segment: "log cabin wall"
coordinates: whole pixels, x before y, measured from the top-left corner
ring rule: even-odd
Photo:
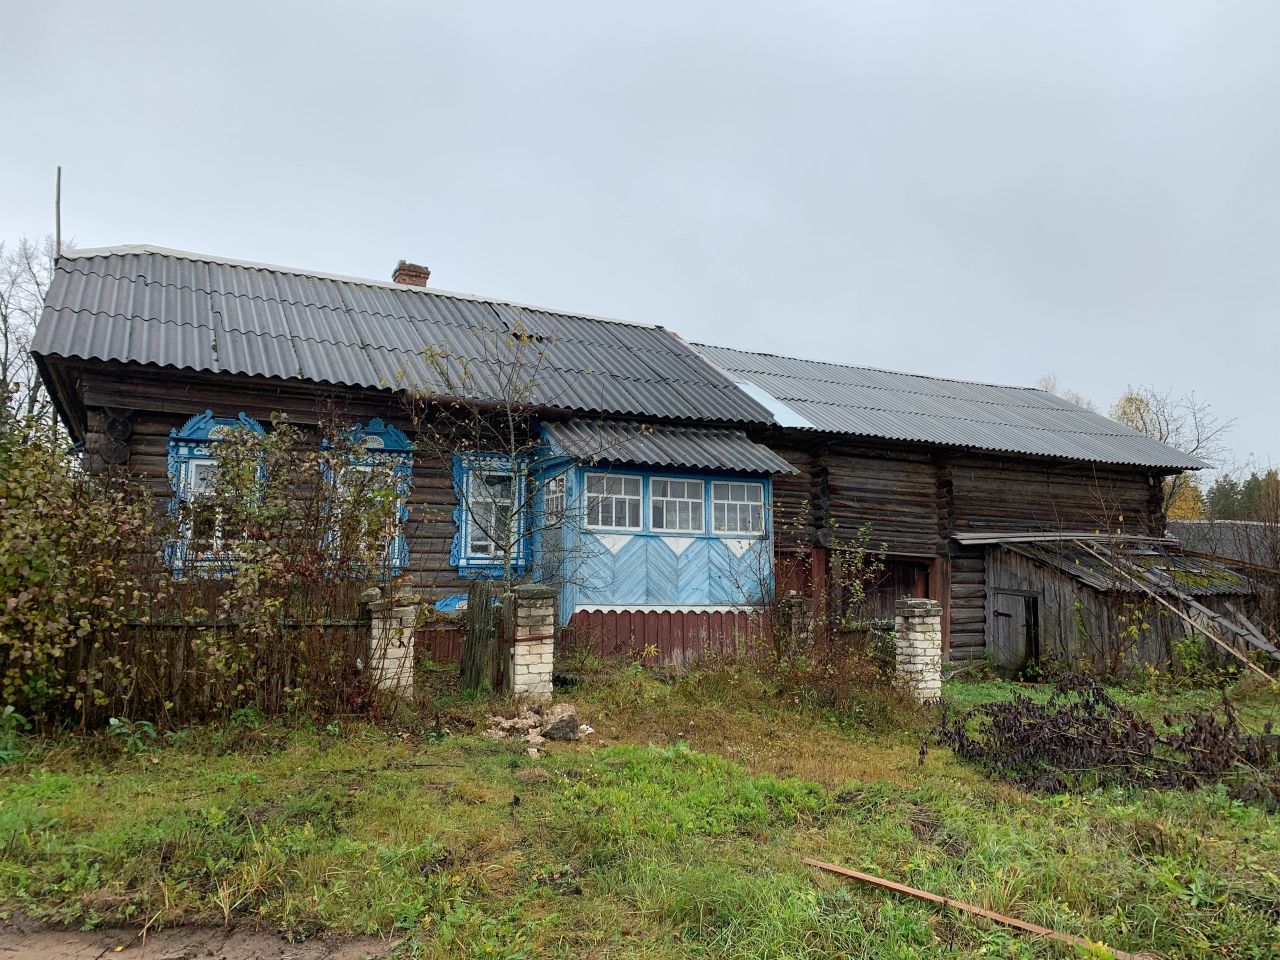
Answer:
[[[1094,530],[1163,536],[1164,525],[1159,478],[1151,476],[1146,469],[1045,462],[1027,458],[966,454],[951,459],[951,470],[955,501],[955,528],[957,532],[989,532],[1027,530],[1089,532]]]
[[[1160,479],[1144,468],[1097,466],[1020,456],[959,452],[891,442],[857,442],[796,430],[775,430],[755,437],[787,459],[800,473],[774,480],[778,586],[820,598],[829,579],[830,551],[866,525],[872,545],[883,545],[890,574],[883,579],[886,592],[914,589],[944,603],[944,644],[954,660],[983,657],[988,637],[988,591],[985,550],[957,545],[952,538],[957,532],[1068,531],[1116,530],[1159,536],[1164,526]],[[919,568],[926,572],[925,589],[920,591]]]
[[[798,469],[798,474],[775,477],[773,491],[777,582],[782,589],[826,598],[830,571],[830,550],[868,526],[872,544],[883,545],[893,575],[885,577],[885,590],[900,591],[907,586],[944,602],[944,643],[956,660],[983,656],[988,631],[986,566],[983,551],[957,546],[951,539],[954,532],[1117,529],[1159,536],[1164,523],[1160,481],[1146,470],[1061,463],[1026,457],[959,452],[889,441],[854,441],[807,431],[774,429],[753,434]],[[225,417],[242,411],[265,423],[278,411],[304,427],[332,417],[352,421],[382,417],[414,436],[405,404],[389,391],[346,391],[268,380],[83,364],[75,373],[88,427],[84,445],[89,463],[119,463],[149,482],[160,499],[172,496],[167,475],[168,431],[208,408]],[[440,594],[462,592],[467,585],[448,561],[456,502],[447,466],[415,458],[409,522],[404,530],[410,553],[409,571],[418,587]]]
[[[950,560],[950,627],[949,638],[951,660],[981,659],[986,648],[986,583],[984,551],[980,549],[959,550]]]
[[[181,427],[190,416],[211,408],[217,416],[234,416],[241,411],[267,425],[273,413],[285,413],[298,427],[314,427],[324,420],[355,422],[380,417],[404,430],[413,439],[411,419],[405,403],[392,394],[333,391],[267,382],[150,371],[99,370],[89,367],[79,373],[89,429],[84,440],[87,460],[112,446],[113,438],[102,432],[109,413],[118,421],[123,414],[131,430],[124,442],[126,459],[116,464],[146,483],[162,503],[174,496],[167,473],[169,430]],[[464,593],[468,586],[448,559],[455,530],[453,512],[457,504],[449,466],[415,455],[412,491],[408,502],[409,519],[403,528],[410,556],[406,570],[419,588],[438,594]],[[104,465],[90,463],[90,470]]]
[[[824,460],[828,473],[828,499],[825,505],[835,543],[854,537],[861,528],[868,526],[873,544],[883,546],[886,553],[898,557],[918,557],[930,562],[936,556],[938,540],[937,465],[929,452],[886,449],[838,441],[828,448]]]

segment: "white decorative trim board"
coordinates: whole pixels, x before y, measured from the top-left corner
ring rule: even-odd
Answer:
[[[660,612],[708,613],[717,612],[743,612],[748,613],[760,611],[761,607],[732,605],[660,604],[587,604],[579,605],[574,608],[574,613],[587,612],[633,612],[637,613]]]
[[[615,534],[597,533],[595,536],[605,548],[615,555],[633,539],[633,536],[628,534]]]
[[[682,555],[695,541],[693,537],[675,537],[665,536],[661,538],[665,544],[678,556]]]

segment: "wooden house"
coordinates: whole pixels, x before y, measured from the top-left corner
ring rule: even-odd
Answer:
[[[371,457],[392,458],[407,475],[401,525],[388,549],[388,574],[408,577],[430,598],[454,602],[472,579],[501,576],[508,561],[520,576],[563,582],[562,621],[595,617],[605,650],[652,640],[680,655],[727,644],[749,628],[770,565],[772,478],[794,468],[745,434],[746,425],[767,425],[771,415],[679,337],[665,329],[539,309],[427,288],[427,269],[401,262],[391,283],[363,280],[148,247],[68,251],[58,261],[32,351],[59,412],[91,472],[113,468],[144,479],[164,502],[197,496],[216,458],[219,433],[237,427],[262,432],[277,413],[310,428],[335,417],[363,434]],[[537,456],[519,464],[460,439],[455,454],[425,453],[411,415],[410,392],[440,401],[516,406],[533,414],[520,425],[541,439]],[[180,576],[226,566],[229,558],[179,542],[169,551]],[[536,374],[513,395],[510,374],[517,348],[536,343]],[[519,492],[536,473],[539,496],[522,500]],[[492,535],[496,516],[513,532],[508,541]],[[534,522],[550,514],[564,518],[554,525]]]
[[[972,658],[997,649],[993,626],[1002,621],[989,541],[975,546],[966,535],[1021,537],[1032,532],[1163,537],[1162,477],[1200,462],[1043,391],[937,379],[690,344],[671,331],[429,288],[427,269],[402,262],[388,283],[147,247],[69,251],[59,259],[32,350],[64,423],[92,471],[115,467],[146,480],[162,500],[196,495],[226,427],[267,428],[273,413],[310,426],[335,413],[367,435],[370,456],[391,457],[408,478],[402,524],[388,550],[389,569],[444,603],[505,562],[477,517],[499,514],[531,531],[513,547],[522,575],[559,584],[561,621],[596,637],[604,651],[656,647],[670,659],[687,659],[754,629],[751,613],[775,587],[836,605],[831,572],[860,529],[886,553],[882,605],[907,594],[943,600],[945,641],[953,659]],[[512,464],[486,450],[464,450],[449,459],[424,455],[405,393],[447,403],[458,389],[442,369],[469,369],[468,401],[500,403],[504,352],[516,340],[537,340],[543,361],[523,403],[541,447],[536,462]],[[511,509],[512,491],[535,473],[543,483],[528,511]],[[196,557],[177,568],[183,576],[199,573]]]

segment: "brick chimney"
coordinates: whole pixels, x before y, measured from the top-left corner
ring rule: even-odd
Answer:
[[[392,275],[393,282],[420,287],[427,287],[431,269],[422,265],[400,260]]]

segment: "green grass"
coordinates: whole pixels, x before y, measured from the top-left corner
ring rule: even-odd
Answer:
[[[869,701],[853,721],[779,703],[746,671],[728,665],[662,684],[635,670],[600,670],[573,693],[600,736],[529,759],[521,747],[462,732],[444,737],[343,722],[337,734],[281,727],[192,729],[171,744],[135,752],[62,738],[37,745],[25,761],[0,772],[0,903],[50,921],[74,924],[258,921],[302,937],[326,929],[397,937],[406,956],[447,957],[1072,957],[1071,950],[810,870],[800,860],[813,855],[1125,948],[1171,957],[1272,957],[1280,948],[1280,819],[1209,790],[1192,793],[1118,790],[1077,796],[1034,796],[986,779],[936,748],[918,762],[922,716]],[[969,703],[1006,694],[1008,685],[949,683],[948,694]],[[483,707],[456,702],[450,709],[479,716]],[[1264,711],[1268,694],[1248,701]]]

